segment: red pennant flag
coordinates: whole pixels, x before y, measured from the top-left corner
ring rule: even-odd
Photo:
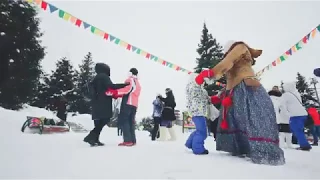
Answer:
[[[109,36],[107,33],[104,33],[104,39],[107,40],[108,40]]]
[[[150,54],[148,53],[147,52],[146,58],[149,59],[150,58]]]
[[[41,7],[42,9],[46,10],[48,5],[47,2],[43,1],[42,0]]]
[[[306,44],[308,39],[307,35],[305,36],[304,37],[302,40],[304,44]]]
[[[163,60],[162,65],[166,65],[166,61]]]
[[[128,44],[126,49],[129,50],[131,50],[131,46],[132,45]]]
[[[273,64],[271,65],[276,66],[276,60],[271,63]]]
[[[292,55],[292,52],[291,48],[287,51],[286,52],[287,55]]]
[[[80,19],[77,19],[75,25],[79,27],[81,26],[82,22]]]
[[[178,72],[180,69],[180,67],[178,65],[176,69]]]

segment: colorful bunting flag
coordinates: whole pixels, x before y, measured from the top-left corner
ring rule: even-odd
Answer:
[[[91,25],[83,21],[83,25],[85,29],[89,28],[90,26]]]
[[[284,61],[295,52],[296,52],[302,49],[303,45],[303,44],[307,44],[310,40],[310,35],[313,39],[316,36],[317,30],[320,32],[320,23],[319,25],[306,35],[299,41],[288,50],[276,60],[274,61],[270,64],[261,70],[256,73],[257,76],[261,76],[264,70],[264,69],[269,70],[270,70],[272,66],[276,66]],[[267,67],[269,68],[266,68]]]
[[[47,3],[49,6],[50,12],[52,13],[58,10],[58,8],[52,5]]]

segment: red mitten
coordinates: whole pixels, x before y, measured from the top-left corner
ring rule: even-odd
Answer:
[[[203,84],[204,82],[204,78],[210,78],[214,76],[214,74],[213,70],[209,69],[210,70],[205,70],[200,73],[195,79],[196,83],[199,85]]]
[[[213,104],[217,104],[221,103],[221,99],[217,96],[215,95],[216,96],[211,96],[211,103]]]
[[[114,96],[118,95],[118,91],[110,88],[104,93],[108,96]]]

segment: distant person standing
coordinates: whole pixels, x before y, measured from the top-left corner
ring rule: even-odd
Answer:
[[[61,120],[65,122],[67,121],[67,100],[66,98],[62,96],[62,98],[61,96],[57,105],[57,117]]]
[[[163,105],[161,101],[157,96],[156,98],[153,102],[153,112],[152,116],[154,121],[154,125],[153,129],[151,133],[151,138],[153,142],[155,139],[160,137],[159,127],[161,122],[161,115],[163,107]]]

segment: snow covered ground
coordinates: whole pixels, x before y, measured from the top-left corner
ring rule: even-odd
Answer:
[[[180,133],[177,142],[151,142],[147,132],[137,131],[137,146],[133,147],[118,147],[117,145],[122,139],[116,135],[116,129],[110,128],[105,128],[102,133],[101,140],[107,144],[103,147],[90,147],[82,141],[86,134],[80,133],[74,133],[43,135],[22,133],[20,129],[27,115],[38,116],[54,117],[54,114],[42,109],[31,107],[25,107],[27,108],[18,112],[7,110],[0,108],[0,141],[1,145],[0,150],[0,179],[7,179],[11,178],[22,179],[67,178],[91,178],[152,179],[182,179],[243,178],[261,178],[266,179],[270,178],[285,179],[295,178],[296,179],[318,179],[320,176],[319,166],[320,158],[320,147],[316,147],[310,152],[303,152],[290,149],[286,149],[285,153],[287,164],[283,166],[276,167],[263,165],[256,165],[243,159],[232,157],[224,153],[215,151],[215,144],[211,136],[206,141],[206,146],[211,153],[206,156],[198,156],[194,155],[184,147],[184,142],[188,135]],[[69,117],[70,121],[79,122],[91,130],[92,122],[89,115],[80,115],[82,116]]]

